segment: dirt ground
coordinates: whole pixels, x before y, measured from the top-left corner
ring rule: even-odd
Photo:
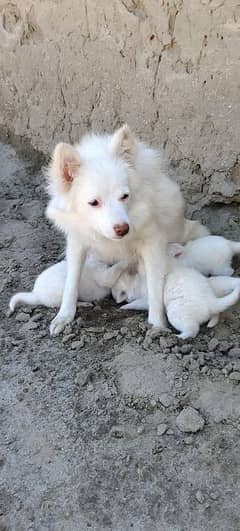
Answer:
[[[121,311],[110,301],[78,309],[77,318],[61,337],[50,338],[48,328],[55,311],[39,308],[32,311],[27,308],[20,309],[11,319],[6,317],[8,299],[13,292],[31,287],[36,275],[47,265],[57,260],[64,248],[63,239],[50,226],[43,216],[46,203],[40,163],[19,157],[11,146],[1,145],[1,206],[0,215],[1,277],[0,284],[1,300],[0,471],[0,531],[104,531],[240,531],[240,390],[239,306],[228,312],[214,330],[203,328],[196,340],[181,343],[171,331],[156,339],[146,327],[146,315]],[[212,228],[239,239],[239,211],[237,207],[223,206],[203,213]]]

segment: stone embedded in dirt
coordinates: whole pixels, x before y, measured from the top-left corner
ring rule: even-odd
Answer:
[[[210,350],[214,351],[217,347],[219,344],[219,343],[218,339],[214,338],[213,338],[209,341],[208,346],[209,350]]]
[[[180,352],[185,355],[190,353],[192,349],[192,345],[190,344],[183,344],[185,345],[181,345],[180,348]]]
[[[232,345],[232,343],[230,343],[227,341],[221,341],[218,346],[218,349],[222,352],[224,353],[229,351],[231,349]]]
[[[39,328],[40,324],[39,322],[33,322],[32,320],[28,320],[28,322],[25,322],[23,326],[22,325],[22,329],[23,333],[24,331],[33,330]]]
[[[71,344],[71,349],[76,350],[76,349],[80,349],[84,346],[85,342],[84,338],[80,338],[82,339],[74,341]]]
[[[232,357],[240,358],[240,348],[238,347],[233,347],[235,348],[231,348],[228,353],[229,356]]]
[[[117,330],[113,330],[115,331],[107,332],[104,334],[103,339],[106,341],[110,340],[114,338],[118,335],[118,331]]]
[[[198,412],[198,411],[193,408],[190,406],[188,406],[181,411],[176,420],[176,423],[179,429],[184,432],[188,433],[194,433],[198,431],[203,429],[205,422],[203,418]]]
[[[204,504],[205,498],[205,497],[202,491],[200,490],[198,490],[195,495],[197,501],[202,504],[203,502]]]
[[[29,314],[28,314],[24,312],[20,312],[16,314],[15,319],[20,322],[28,322],[29,320]]]
[[[62,339],[62,343],[66,343],[71,340],[75,337],[75,334],[73,333],[65,335],[64,335]]]
[[[240,372],[236,371],[234,371],[230,373],[229,378],[231,380],[236,382],[240,382]]]
[[[160,436],[164,434],[167,430],[168,429],[168,425],[164,423],[160,424],[159,424],[157,428],[157,434]]]
[[[159,400],[161,404],[165,407],[169,407],[172,403],[173,402],[173,398],[169,395],[165,393],[164,393],[160,395]]]
[[[42,319],[43,318],[43,314],[40,312],[35,314],[31,317],[31,318],[32,321],[36,322]]]

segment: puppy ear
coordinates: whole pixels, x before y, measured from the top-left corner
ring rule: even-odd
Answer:
[[[47,174],[49,182],[50,188],[53,188],[58,194],[63,195],[67,193],[71,188],[74,179],[78,176],[81,163],[80,157],[78,152],[76,148],[70,144],[64,143],[60,143],[55,147],[50,164],[47,170]]]
[[[115,154],[128,160],[134,156],[136,149],[136,140],[130,128],[126,123],[121,128],[116,131],[113,135],[111,143],[111,151]]]

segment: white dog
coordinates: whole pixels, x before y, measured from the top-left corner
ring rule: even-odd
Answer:
[[[207,230],[196,221],[185,221],[183,212],[184,204],[178,185],[168,178],[163,171],[159,153],[136,140],[129,127],[125,125],[112,135],[92,135],[84,137],[79,145],[74,147],[68,144],[61,143],[56,146],[48,172],[49,192],[52,198],[47,210],[47,216],[67,235],[67,274],[61,307],[50,328],[51,334],[56,335],[62,331],[66,324],[72,321],[75,315],[80,275],[88,252],[94,250],[105,263],[112,264],[126,258],[143,260],[146,273],[149,308],[149,323],[160,327],[164,327],[163,287],[166,268],[166,242],[184,242],[206,234]]]
[[[61,305],[67,273],[67,265],[65,260],[51,266],[42,272],[37,278],[31,292],[19,292],[12,297],[9,304],[9,316],[19,306],[24,304],[34,306],[42,305],[48,307],[60,307]],[[119,277],[127,266],[124,261],[116,264],[110,267],[91,255],[86,259],[78,287],[78,300],[89,302],[100,300],[110,295],[112,286],[116,283]]]
[[[209,235],[193,241],[188,242],[185,246],[173,245],[172,248],[172,252],[178,259],[180,263],[193,267],[205,275],[224,275],[228,276],[233,274],[233,269],[231,266],[232,259],[235,254],[240,254],[240,242],[236,242],[228,240],[220,236]]]
[[[191,337],[195,337],[198,333],[201,324],[208,322],[208,327],[212,327],[216,325],[218,321],[218,314],[237,302],[239,298],[240,290],[240,279],[234,279],[230,277],[219,277],[207,279],[198,271],[179,263],[177,259],[172,259],[169,270],[166,276],[164,288],[164,303],[168,319],[172,326],[182,333],[178,336],[184,339]],[[146,284],[146,280],[143,265],[139,264],[137,272],[125,270],[112,288],[112,294],[117,302],[130,301],[120,308],[127,310],[148,310],[148,304]],[[218,298],[217,294],[226,296]]]

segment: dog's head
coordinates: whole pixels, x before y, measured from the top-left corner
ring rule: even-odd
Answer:
[[[111,136],[98,136],[94,135],[85,137],[78,147],[63,143],[58,144],[54,151],[51,163],[48,169],[48,175],[50,194],[54,196],[63,198],[70,211],[74,211],[79,219],[79,225],[84,225],[108,239],[120,239],[127,235],[131,229],[128,212],[131,199],[131,191],[129,185],[129,175],[132,170],[136,146],[136,140],[128,126],[124,125]]]

